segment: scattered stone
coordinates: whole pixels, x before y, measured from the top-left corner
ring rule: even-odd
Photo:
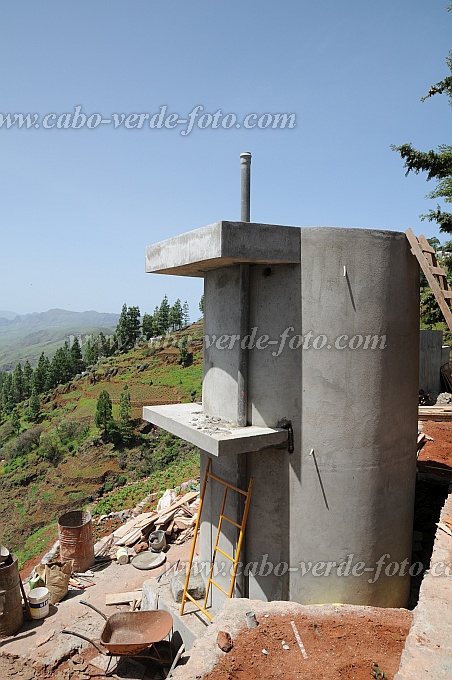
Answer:
[[[262,649],[262,653],[265,655],[268,655],[268,651],[266,649]]]
[[[219,648],[223,651],[227,653],[232,649],[233,645],[232,639],[229,633],[224,631],[220,631],[217,636],[217,644]]]
[[[134,550],[136,554],[138,554],[147,550],[148,548],[148,544],[145,542],[140,542],[134,546]]]

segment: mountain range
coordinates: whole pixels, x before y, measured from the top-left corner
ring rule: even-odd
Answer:
[[[19,361],[23,363],[28,359],[32,366],[36,364],[42,351],[50,358],[69,336],[90,335],[96,335],[101,331],[106,334],[113,333],[119,320],[119,314],[101,313],[94,311],[76,312],[60,309],[52,309],[45,312],[20,315],[10,311],[0,311],[0,370],[11,370]]]

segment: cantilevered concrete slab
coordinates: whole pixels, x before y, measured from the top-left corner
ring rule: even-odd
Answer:
[[[156,425],[195,445],[214,456],[223,456],[241,454],[253,451],[258,451],[267,448],[287,445],[287,429],[260,427],[255,426],[239,427],[215,417],[207,416],[200,405],[191,403],[183,404],[143,407],[143,419]]]
[[[296,227],[282,226],[254,223],[221,221],[166,240],[147,247],[146,256],[146,272],[198,277],[202,277],[205,271],[242,263],[275,265],[280,264],[296,264],[300,262],[300,229]]]

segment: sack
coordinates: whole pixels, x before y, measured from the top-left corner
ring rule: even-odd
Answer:
[[[45,584],[50,593],[50,603],[55,604],[61,601],[66,596],[68,589],[69,581],[73,567],[73,561],[71,560],[63,564],[59,562],[50,563],[45,565]]]
[[[171,506],[176,500],[177,496],[175,489],[166,489],[163,495],[158,502],[157,508],[157,512],[161,512],[165,510]]]

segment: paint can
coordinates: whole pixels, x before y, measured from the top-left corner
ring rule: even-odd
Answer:
[[[130,563],[129,562],[129,557],[127,548],[123,547],[121,547],[117,550],[116,557],[118,563],[122,565]]]
[[[48,589],[45,587],[38,587],[29,592],[28,598],[30,609],[32,619],[40,619],[44,618],[48,615],[49,611],[50,594]]]

